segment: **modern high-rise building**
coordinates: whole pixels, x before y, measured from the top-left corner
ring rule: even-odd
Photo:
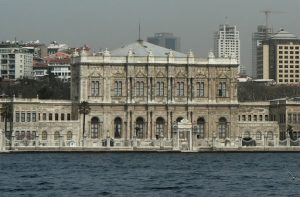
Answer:
[[[273,30],[272,28],[268,28],[264,25],[260,25],[258,26],[257,27],[257,32],[253,32],[252,35],[252,65],[251,74],[253,78],[257,78],[257,69],[258,61],[262,60],[261,59],[262,43],[263,40],[267,40],[268,39],[273,35],[274,35]]]
[[[257,73],[258,78],[263,79],[274,79],[277,84],[300,84],[300,65],[299,61],[300,43],[300,39],[294,35],[282,29],[280,31],[267,40],[262,42],[262,50],[261,57],[262,58],[258,57]]]
[[[155,32],[154,37],[148,37],[147,40],[149,42],[156,45],[170,49],[174,50],[175,51],[180,51],[180,38],[173,35],[173,33],[156,33]]]
[[[33,55],[26,49],[17,47],[1,48],[0,46],[0,78],[5,79],[17,79],[27,77],[32,77],[33,63]]]
[[[223,24],[219,26],[219,30],[215,32],[214,37],[214,53],[216,57],[232,57],[237,59],[237,63],[240,64],[240,43],[239,32],[236,27],[237,26],[232,26],[227,24]]]

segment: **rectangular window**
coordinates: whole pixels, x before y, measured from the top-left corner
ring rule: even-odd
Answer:
[[[58,121],[58,115],[59,114],[55,113],[55,121]]]
[[[23,111],[21,114],[21,122],[25,122],[25,113]]]
[[[46,119],[46,113],[42,113],[44,114],[42,115],[43,117],[44,122]]]
[[[65,116],[63,115],[66,115],[62,113],[61,116],[61,120],[64,121],[65,120]]]
[[[251,115],[248,115],[248,121],[251,121]]]
[[[265,115],[265,121],[269,121],[269,116],[267,115]]]
[[[71,120],[71,114],[69,112],[67,115],[67,119],[68,121]]]
[[[164,96],[164,82],[157,82],[156,93],[157,96]]]
[[[226,82],[221,82],[219,83],[218,92],[218,96],[221,97],[226,97]]]
[[[297,123],[297,114],[293,114],[293,122],[294,124]]]
[[[242,115],[242,121],[246,121],[246,115]]]
[[[16,112],[16,122],[20,122],[20,113],[18,112]]]
[[[27,122],[30,122],[31,120],[31,113],[29,112],[27,112]]]
[[[292,123],[292,114],[288,114],[288,123]]]
[[[204,82],[197,82],[196,85],[196,89],[197,87],[196,93],[198,97],[203,97],[204,95]]]
[[[52,121],[53,117],[52,119],[52,113],[49,113],[49,121]]]
[[[115,81],[114,90],[114,96],[122,96],[122,82],[120,81]]]
[[[36,113],[34,111],[32,114],[32,122],[36,122]]]
[[[254,115],[254,119],[253,117],[254,121],[257,121],[257,115]]]
[[[177,82],[177,96],[184,96],[184,82]]]
[[[259,121],[263,121],[263,116],[261,115],[259,115]]]
[[[99,92],[101,92],[99,90],[100,86],[99,88],[100,84],[99,81],[92,81],[91,84],[91,96],[99,96]]]

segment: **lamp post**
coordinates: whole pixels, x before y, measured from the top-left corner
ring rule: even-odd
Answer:
[[[164,137],[163,134],[164,133],[160,130],[159,134],[160,144],[160,149],[164,148],[162,146],[162,141]]]
[[[177,131],[177,147],[179,151],[179,134],[178,127],[177,123],[174,123],[173,128],[173,133],[175,134]],[[173,135],[173,148],[175,148],[175,144],[174,146],[175,143],[175,140],[174,139],[175,135]]]

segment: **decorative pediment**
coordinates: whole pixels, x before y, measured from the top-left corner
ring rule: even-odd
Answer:
[[[207,72],[206,71],[198,70],[194,75],[195,78],[207,78],[208,76],[207,77]]]
[[[141,69],[138,69],[136,72],[135,76],[138,77],[146,77],[147,76],[145,72]]]
[[[102,78],[103,76],[101,70],[97,69],[93,69],[89,74],[88,76],[92,78]]]
[[[217,74],[217,78],[230,78],[230,71],[229,71],[226,69],[221,69],[223,70],[219,70]]]
[[[186,77],[186,73],[184,71],[181,70],[177,71],[177,72],[175,76],[178,78],[185,78]]]
[[[119,67],[112,67],[111,69],[113,70],[111,72],[113,77],[118,77],[116,78],[121,77],[125,77],[124,69]]]
[[[164,73],[160,70],[156,73],[156,77],[166,77],[165,73]]]

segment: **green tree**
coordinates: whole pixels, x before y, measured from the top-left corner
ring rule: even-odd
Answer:
[[[11,102],[7,102],[2,105],[1,112],[0,112],[2,117],[4,117],[5,127],[4,129],[5,133],[5,137],[10,140],[9,141],[10,146],[11,148],[11,144],[12,130],[13,114],[13,104]],[[10,128],[8,131],[8,121],[10,123],[9,126],[10,124]]]
[[[91,109],[88,102],[86,101],[82,101],[79,105],[79,113],[82,114],[83,114],[83,137],[82,135],[83,139],[84,139],[85,133],[85,116],[90,113]],[[82,144],[83,146],[85,145],[83,144]],[[83,141],[84,144],[84,140]]]

